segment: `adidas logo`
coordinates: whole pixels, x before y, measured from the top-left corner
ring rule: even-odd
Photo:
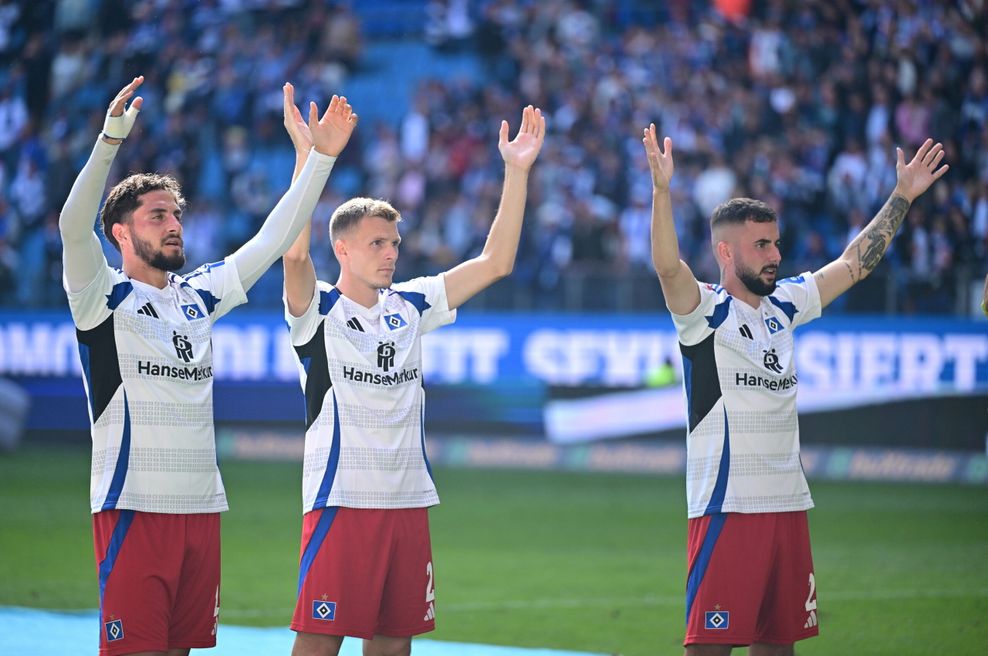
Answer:
[[[434,602],[430,602],[427,612],[424,617],[424,621],[435,620],[435,609]]]
[[[137,310],[137,314],[141,314],[147,316],[157,319],[160,318],[150,301]]]
[[[348,327],[354,330],[361,332],[365,332],[363,327],[356,317],[353,317],[346,322]]]
[[[748,325],[746,324],[742,324],[739,329],[740,334],[750,340],[753,340],[753,335]]]
[[[810,611],[809,617],[804,625],[804,629],[807,629],[815,627],[818,625],[818,621],[815,609],[814,611]]]

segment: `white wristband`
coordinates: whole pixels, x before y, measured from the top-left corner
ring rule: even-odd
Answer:
[[[132,105],[125,112],[118,116],[112,116],[108,113],[105,118],[103,130],[103,135],[109,138],[123,140],[127,138],[136,120],[138,114],[140,110]]]

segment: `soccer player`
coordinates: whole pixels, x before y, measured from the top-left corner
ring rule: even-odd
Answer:
[[[797,379],[792,330],[818,317],[824,307],[874,270],[889,246],[912,202],[947,171],[942,146],[927,140],[907,165],[901,148],[897,153],[897,183],[886,204],[838,258],[815,272],[777,281],[780,260],[779,229],[775,210],[760,201],[735,197],[716,208],[711,219],[712,246],[721,271],[720,285],[698,283],[687,264],[680,260],[669,189],[674,167],[671,140],[667,137],[660,151],[653,124],[643,138],[653,180],[652,259],[681,343],[688,419],[687,466],[688,535],[687,628],[684,642],[687,655],[729,655],[733,645],[750,645],[750,655],[792,655],[794,642],[818,634],[817,602],[806,512],[813,505],[800,462],[796,402]]]
[[[188,654],[190,649],[215,646],[219,607],[220,512],[228,508],[216,458],[213,423],[211,329],[215,320],[246,300],[246,292],[292,243],[308,221],[337,156],[354,129],[345,106],[334,102],[320,120],[313,104],[308,124],[314,146],[304,168],[253,238],[225,260],[205,265],[186,276],[172,273],[185,265],[182,218],[184,200],[176,180],[157,174],[133,174],[111,189],[100,215],[106,237],[122,254],[122,270],[108,267],[93,225],[114,156],[131,131],[144,100],[138,96],[124,109],[144,79],[137,76],[111,102],[102,133],[73,187],[58,222],[63,242],[64,283],[76,328],[92,427],[91,507],[100,595],[100,654]]]
[[[341,273],[335,285],[317,280],[309,252],[310,229],[306,227],[284,257],[286,317],[298,359],[306,407],[306,434],[303,479],[303,524],[297,601],[291,628],[297,632],[293,656],[336,656],[345,636],[364,638],[364,656],[407,656],[411,650],[411,636],[434,630],[435,590],[427,509],[439,502],[425,450],[421,335],[454,321],[457,307],[513,270],[526,201],[528,173],[542,146],[546,126],[540,110],[528,106],[523,112],[520,131],[510,142],[508,122],[501,122],[498,145],[506,168],[500,205],[482,253],[442,274],[393,284],[399,248],[398,211],[385,201],[356,197],[340,205],[330,218],[330,236]],[[309,152],[307,129],[292,101],[285,104],[286,123],[292,123],[299,170]]]

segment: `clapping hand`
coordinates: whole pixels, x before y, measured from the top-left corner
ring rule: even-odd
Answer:
[[[124,109],[128,100],[132,97],[144,80],[144,76],[137,76],[130,83],[121,90],[110,104],[104,123],[102,136],[106,139],[123,141],[127,138],[136,120],[138,114],[143,104],[143,98],[139,96],[133,99],[128,109]]]
[[[287,82],[284,86],[284,124],[297,151],[307,152],[312,146],[323,155],[338,156],[347,144],[359,119],[345,97],[334,95],[326,111],[320,119],[316,102],[310,102],[308,122],[304,121],[301,114],[294,101],[294,86]]]
[[[529,105],[523,109],[521,126],[515,138],[509,142],[509,126],[507,121],[503,120],[500,127],[498,146],[505,164],[528,171],[536,159],[544,142],[545,130],[545,119],[540,110]]]
[[[674,164],[672,152],[672,140],[668,137],[664,137],[663,148],[660,152],[657,140],[654,122],[644,131],[643,142],[648,160],[652,178],[654,191],[668,191],[674,170]]]

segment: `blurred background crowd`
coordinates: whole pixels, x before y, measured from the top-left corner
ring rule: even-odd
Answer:
[[[682,255],[701,280],[717,281],[707,222],[713,207],[732,196],[747,195],[767,201],[779,211],[783,235],[783,274],[794,275],[833,260],[884,203],[895,184],[895,146],[910,156],[928,135],[944,143],[951,172],[915,204],[879,272],[841,300],[840,310],[885,313],[968,314],[988,266],[988,9],[980,0],[740,0],[651,2],[647,0],[395,0],[335,2],[316,0],[0,0],[0,305],[26,307],[62,306],[58,213],[101,128],[107,104],[125,82],[143,73],[145,108],[130,139],[120,150],[109,182],[136,171],[168,171],[181,180],[188,202],[184,234],[190,266],[222,258],[251,236],[289,184],[294,154],[281,122],[281,83],[292,80],[299,104],[345,92],[362,120],[335,171],[315,217],[314,258],[322,278],[336,280],[325,224],[336,205],[354,194],[390,199],[403,215],[399,279],[439,272],[480,251],[497,206],[504,167],[496,148],[498,123],[505,117],[516,130],[523,104],[537,105],[547,114],[548,136],[532,177],[523,241],[514,275],[477,299],[479,306],[494,309],[649,310],[662,306],[649,255],[650,180],[640,134],[651,121],[675,147],[674,205]],[[280,271],[274,270],[251,296],[253,306],[280,306]]]

